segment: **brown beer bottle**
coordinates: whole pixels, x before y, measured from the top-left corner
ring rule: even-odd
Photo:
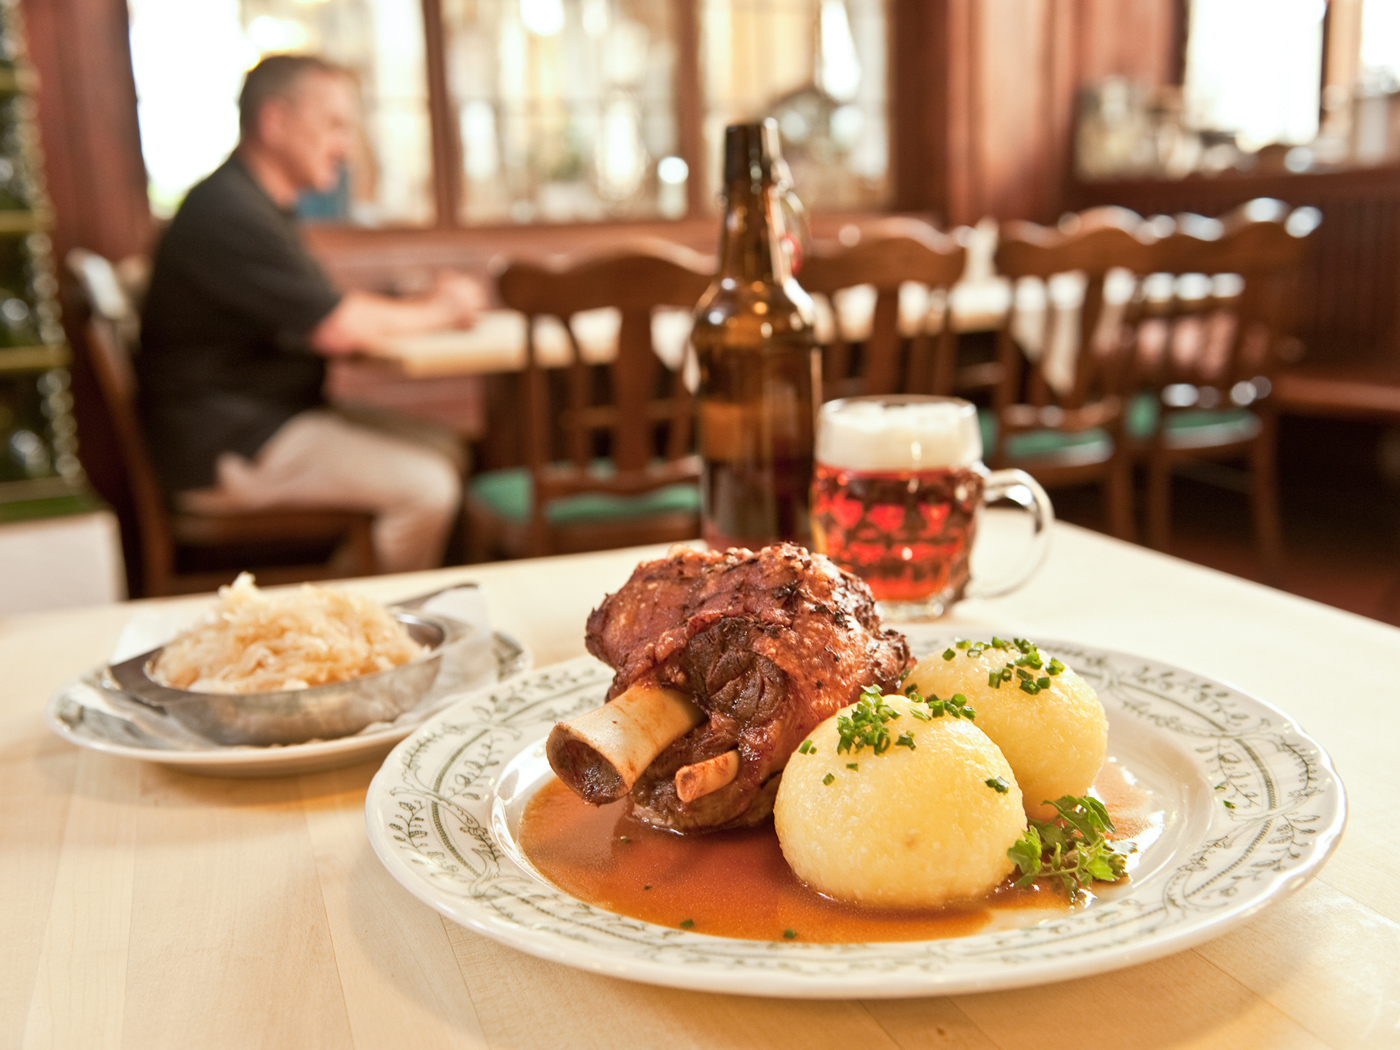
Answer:
[[[721,236],[719,273],[697,306],[692,335],[700,369],[700,444],[705,467],[702,482],[702,535],[715,548],[742,546],[756,548],[781,540],[809,541],[809,498],[814,458],[815,411],[820,404],[820,356],[814,339],[812,301],[792,276],[774,164],[780,155],[777,124],[770,119],[758,124],[732,125],[726,129],[724,173],[725,212]]]

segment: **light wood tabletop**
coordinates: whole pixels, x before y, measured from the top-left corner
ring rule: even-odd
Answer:
[[[45,728],[43,704],[60,682],[107,659],[133,604],[0,619],[0,783],[8,800],[0,820],[0,1047],[488,1047],[511,1048],[789,1047],[1018,1048],[1400,1048],[1400,892],[1392,810],[1400,793],[1400,693],[1391,677],[1400,662],[1399,630],[1066,526],[1058,526],[1050,562],[1028,587],[1010,598],[962,603],[947,622],[970,635],[994,628],[1146,655],[1226,681],[1279,706],[1323,744],[1347,785],[1351,821],[1337,853],[1315,880],[1243,927],[1195,948],[1116,972],[1016,991],[898,1000],[792,1001],[677,991],[591,974],[524,955],[441,918],[399,886],[372,853],[365,831],[364,796],[379,759],[328,772],[265,780],[203,778],[71,746]],[[359,581],[355,586],[386,601],[466,578],[485,584],[495,624],[529,644],[539,665],[581,655],[586,612],[649,551],[622,551]]]
[[[524,315],[509,309],[484,310],[471,328],[385,337],[367,348],[363,357],[406,379],[430,379],[518,372],[524,370],[526,357],[526,324]],[[959,283],[951,292],[954,326],[961,332],[995,330],[1010,307],[1011,289],[1004,279],[990,278],[981,281]],[[831,343],[838,325],[845,340],[859,342],[868,338],[874,316],[876,296],[872,285],[848,290],[833,306],[817,296],[816,332],[819,343]],[[571,322],[584,360],[596,365],[615,359],[621,316],[615,309],[605,308],[577,313]],[[662,308],[653,313],[653,342],[659,356],[673,368],[683,355],[690,333],[690,314],[684,310]],[[942,307],[931,303],[926,290],[909,283],[900,296],[900,331],[907,336],[922,328],[937,332],[942,324]],[[570,362],[572,353],[563,324],[551,317],[541,318],[536,325],[536,350],[543,368],[563,367]]]

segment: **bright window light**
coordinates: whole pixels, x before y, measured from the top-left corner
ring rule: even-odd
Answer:
[[[1242,148],[1253,150],[1271,143],[1305,144],[1316,137],[1319,120],[1324,0],[1193,0],[1190,7],[1185,90],[1186,119],[1193,127],[1235,132]]]

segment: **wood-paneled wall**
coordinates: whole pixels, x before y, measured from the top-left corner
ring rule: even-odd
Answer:
[[[47,186],[57,216],[53,234],[59,262],[69,248],[82,246],[116,258],[146,249],[152,232],[138,127],[135,86],[131,65],[127,8],[124,0],[23,0],[29,52],[40,77],[39,125],[46,162]]]
[[[1076,96],[1083,85],[1110,75],[1126,76],[1155,86],[1179,81],[1185,12],[1184,0],[895,0],[893,124],[896,138],[896,205],[940,213],[948,224],[973,223],[983,216],[1051,220],[1065,208],[1071,168],[1070,152]]]
[[[1085,183],[1071,187],[1071,201],[1075,207],[1117,203],[1145,215],[1187,212],[1218,216],[1256,197],[1274,197],[1294,206],[1311,205],[1322,211],[1322,222],[1312,237],[1299,297],[1299,333],[1310,361],[1344,365],[1381,360],[1400,363],[1400,167],[1389,167],[1326,173],[1194,177],[1177,181],[1145,180]]]

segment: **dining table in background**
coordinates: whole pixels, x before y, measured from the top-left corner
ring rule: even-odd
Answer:
[[[1049,562],[1028,587],[1007,598],[963,602],[944,622],[973,637],[995,630],[1138,653],[1228,682],[1280,707],[1326,747],[1348,789],[1350,823],[1337,852],[1314,881],[1240,928],[1186,951],[1100,975],[1014,990],[895,1000],[788,1000],[709,994],[633,983],[536,959],[452,924],[402,889],[374,856],[365,831],[365,794],[380,758],[329,771],[265,780],[210,779],[71,746],[45,728],[44,701],[63,681],[105,661],[136,604],[0,618],[0,781],[6,799],[0,823],[0,1045],[31,1047],[294,1047],[705,1048],[790,1047],[1087,1050],[1095,1047],[1260,1050],[1400,1047],[1400,896],[1393,814],[1400,788],[1400,705],[1391,676],[1400,664],[1400,630],[1065,525],[1058,525]],[[539,666],[581,655],[585,615],[653,548],[474,566],[351,583],[371,596],[392,601],[464,579],[483,584],[495,625],[529,645]],[[208,596],[174,600],[197,608]]]
[[[483,310],[472,328],[382,337],[365,349],[364,359],[381,367],[385,375],[408,380],[426,380],[523,372],[526,359],[526,320],[523,314],[504,309]],[[954,325],[959,332],[992,331],[1000,324],[1011,304],[1011,288],[1004,278],[989,277],[984,280],[958,283],[951,292]],[[874,317],[876,297],[873,285],[854,288],[832,305],[817,299],[816,334],[819,343],[830,343],[837,325],[847,342],[861,342],[868,336]],[[575,314],[574,330],[583,359],[590,364],[606,364],[615,358],[621,317],[616,309],[604,308]],[[689,311],[662,308],[653,315],[653,341],[659,356],[673,368],[684,353],[690,330]],[[937,333],[943,321],[943,305],[911,282],[901,290],[900,328],[908,336],[920,328]],[[568,337],[560,321],[545,317],[536,327],[537,352],[544,368],[562,368],[572,360]]]
[[[331,361],[326,392],[333,402],[369,404],[442,424],[473,446],[478,457],[475,470],[519,466],[521,375],[526,367],[526,316],[510,309],[483,310],[472,328],[384,337],[367,347],[359,356]],[[989,275],[957,285],[950,294],[953,321],[960,333],[995,330],[1009,309],[1012,292],[1006,280]],[[834,304],[817,297],[817,335],[819,342],[830,343],[838,325],[847,342],[864,342],[873,324],[876,296],[873,285],[848,289]],[[581,358],[590,365],[606,364],[615,359],[622,315],[610,307],[575,314],[571,324]],[[651,335],[658,357],[675,369],[685,359],[691,324],[690,311],[666,308],[654,311]],[[900,329],[907,337],[919,329],[937,331],[942,325],[945,303],[931,300],[927,290],[911,284],[901,292]],[[543,368],[565,368],[573,360],[569,334],[558,319],[546,316],[535,325],[536,352]],[[688,381],[693,386],[699,376],[692,361]]]

